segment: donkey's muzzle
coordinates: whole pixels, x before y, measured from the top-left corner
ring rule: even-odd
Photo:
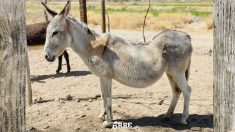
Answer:
[[[55,56],[51,56],[50,58],[50,56],[46,54],[45,56],[44,56],[47,61],[52,62],[55,60]]]

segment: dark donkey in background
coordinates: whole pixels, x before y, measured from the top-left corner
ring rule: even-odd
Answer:
[[[46,34],[46,30],[49,23],[50,22],[41,22],[43,23],[39,23],[28,25],[26,26],[27,42],[28,46],[29,45],[44,44],[45,42],[46,36],[45,38]],[[62,58],[64,55],[64,57],[66,61],[67,67],[67,72],[70,72],[71,67],[70,69],[69,59],[69,55],[65,49],[64,51],[58,58],[58,67],[56,71],[56,73],[59,73],[62,68]]]

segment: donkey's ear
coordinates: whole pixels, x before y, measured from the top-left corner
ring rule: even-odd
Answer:
[[[53,17],[57,15],[57,12],[54,11],[48,7],[45,3],[41,2],[42,4],[50,15]]]
[[[71,7],[70,0],[68,0],[67,3],[63,9],[59,14],[60,15],[67,16],[69,14]]]

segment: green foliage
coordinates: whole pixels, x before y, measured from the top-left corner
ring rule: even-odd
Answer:
[[[207,16],[211,15],[211,11],[209,11],[201,9],[203,7],[207,9],[212,8],[211,5],[210,0],[205,0],[204,2],[198,3],[186,3],[188,2],[169,3],[163,2],[165,3],[160,3],[152,2],[150,11],[148,12],[154,16],[158,16],[161,13],[189,13],[195,16]],[[123,3],[117,2],[107,2],[106,5],[106,9],[108,13],[146,13],[148,2],[120,2]],[[41,4],[37,3],[28,3],[27,1],[26,6],[26,11],[33,12],[43,11],[43,7]],[[88,13],[90,11],[98,13],[100,13],[101,10],[98,2],[94,2],[90,3],[88,1],[87,6]],[[57,11],[59,11],[63,8],[64,4],[65,3],[50,3],[50,5],[49,6]],[[79,5],[75,3],[72,7],[72,11],[75,12],[79,12]],[[169,6],[167,7],[165,9],[165,6]],[[141,6],[141,8],[139,7],[137,6]],[[91,5],[92,3],[92,6],[88,6]]]
[[[198,11],[195,10],[191,11],[191,14],[194,16],[209,16],[213,13],[206,11]]]
[[[160,10],[152,9],[148,12],[150,13],[154,16],[158,16],[161,13],[189,13],[193,15],[194,16],[207,16],[211,15],[211,12],[207,11],[202,11],[193,9],[186,7],[174,7],[170,9]],[[138,9],[128,8],[116,9],[112,8],[108,8],[106,9],[108,13],[144,13],[147,11],[144,9]],[[99,13],[102,10],[99,8],[88,8],[88,11],[91,11]]]
[[[157,16],[161,13],[157,10],[151,10],[150,12],[153,16]]]

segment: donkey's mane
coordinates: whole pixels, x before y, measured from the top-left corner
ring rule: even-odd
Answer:
[[[72,16],[68,16],[67,18],[68,20],[73,22],[74,23],[76,24],[74,25],[78,27],[79,25],[79,29],[80,28],[87,33],[91,35],[93,35],[92,32],[85,23],[82,22],[77,20],[73,17]]]

